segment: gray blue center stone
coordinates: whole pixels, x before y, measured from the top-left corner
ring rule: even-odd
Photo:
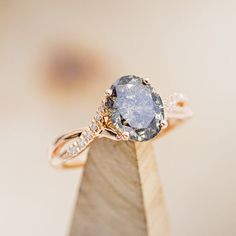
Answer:
[[[136,141],[145,141],[150,139],[156,136],[160,132],[161,128],[160,124],[164,117],[164,113],[163,104],[160,96],[154,91],[153,87],[149,84],[145,84],[142,78],[132,75],[128,76],[124,76],[118,79],[111,87],[112,92],[111,96],[107,100],[106,106],[109,110],[111,120],[115,128],[121,133],[125,132],[129,133],[129,139]]]

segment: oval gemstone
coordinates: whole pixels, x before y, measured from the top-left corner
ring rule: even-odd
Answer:
[[[164,117],[164,113],[163,104],[160,96],[154,91],[153,87],[149,84],[144,83],[142,78],[133,75],[131,76],[124,76],[120,78],[111,86],[112,94],[107,101],[107,106],[110,112],[110,117],[113,124],[120,133],[129,132],[129,140],[139,141],[143,141],[148,140],[156,136],[160,132],[161,128],[160,124]]]

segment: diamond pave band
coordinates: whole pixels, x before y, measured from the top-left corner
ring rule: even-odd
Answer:
[[[132,75],[120,77],[106,92],[101,105],[92,120],[89,126],[66,134],[58,138],[54,144],[50,159],[53,166],[66,167],[83,166],[85,161],[79,160],[79,154],[85,150],[96,137],[106,137],[118,141],[126,140],[143,142],[150,140],[165,133],[163,130],[166,131],[173,127],[180,122],[190,117],[192,113],[185,96],[181,94],[174,94],[165,100],[162,100],[160,96],[151,85],[148,79],[144,79],[140,77]]]

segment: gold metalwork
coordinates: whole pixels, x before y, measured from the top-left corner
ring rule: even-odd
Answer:
[[[59,137],[55,142],[52,149],[50,156],[50,160],[51,164],[55,167],[70,168],[79,167],[83,167],[86,161],[87,160],[81,160],[80,154],[86,149],[95,138],[99,138],[104,137],[118,141],[122,141],[129,140],[129,133],[125,132],[121,133],[117,131],[109,117],[109,112],[104,104],[105,104],[107,99],[111,94],[111,90],[107,89],[105,93],[105,97],[102,103],[103,104],[98,110],[97,114],[92,120],[90,126],[70,132],[64,135]],[[164,107],[166,118],[161,123],[161,132],[156,136],[157,138],[161,137],[186,119],[191,117],[192,113],[186,98],[181,94],[174,94],[164,101]],[[149,80],[145,80],[146,83],[149,83]]]

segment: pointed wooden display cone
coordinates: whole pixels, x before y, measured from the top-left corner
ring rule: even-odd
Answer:
[[[69,236],[169,236],[169,231],[168,219],[165,207],[163,192],[157,168],[155,155],[152,146],[150,142],[141,143],[129,142],[118,142],[103,138],[95,140],[92,144],[88,154],[88,159],[84,171],[72,221]]]

